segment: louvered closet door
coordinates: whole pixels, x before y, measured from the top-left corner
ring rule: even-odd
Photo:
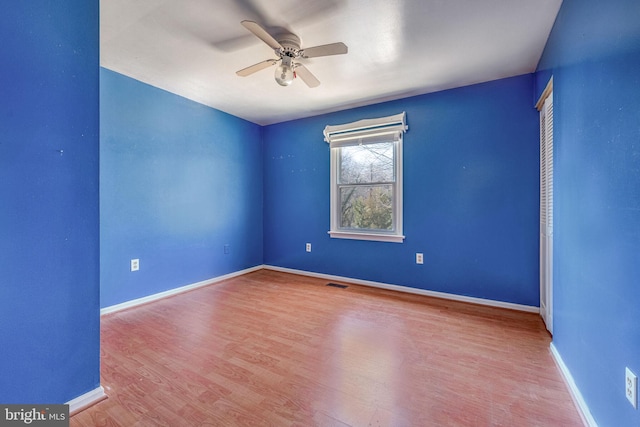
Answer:
[[[540,312],[547,328],[552,334],[553,330],[553,232],[553,93],[551,93],[545,101],[540,113]]]

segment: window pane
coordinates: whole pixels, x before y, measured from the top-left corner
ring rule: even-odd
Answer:
[[[350,186],[340,187],[341,212],[340,223],[340,228],[357,229],[382,230],[393,231],[393,190],[392,185],[379,185],[377,186]]]
[[[339,183],[344,184],[369,183],[394,182],[394,142],[384,142],[382,143],[368,144],[340,147],[340,158]]]

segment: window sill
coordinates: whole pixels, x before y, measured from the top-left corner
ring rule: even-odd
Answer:
[[[402,243],[405,237],[406,236],[400,235],[381,234],[371,233],[342,232],[330,231],[327,233],[330,234],[331,238],[352,239],[357,240],[361,240],[376,241],[387,242]]]

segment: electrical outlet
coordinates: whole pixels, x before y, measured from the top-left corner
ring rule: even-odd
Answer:
[[[131,259],[130,267],[132,272],[134,271],[138,271],[139,269],[139,259]]]
[[[311,252],[311,243],[306,243],[306,252]]]
[[[625,381],[625,393],[627,398],[633,407],[637,409],[637,377],[627,366],[626,370]]]
[[[423,253],[416,253],[416,263],[419,264],[423,264]]]
[[[229,254],[230,252],[230,246],[229,244],[225,244],[223,248],[224,255],[225,254]]]

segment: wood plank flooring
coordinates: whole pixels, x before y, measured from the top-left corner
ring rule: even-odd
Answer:
[[[101,324],[101,381],[109,398],[71,417],[71,426],[459,426],[583,426],[582,421],[549,352],[550,338],[538,315],[473,305],[352,285],[344,289],[327,286],[324,280],[266,270],[262,270],[135,308],[103,316]]]

